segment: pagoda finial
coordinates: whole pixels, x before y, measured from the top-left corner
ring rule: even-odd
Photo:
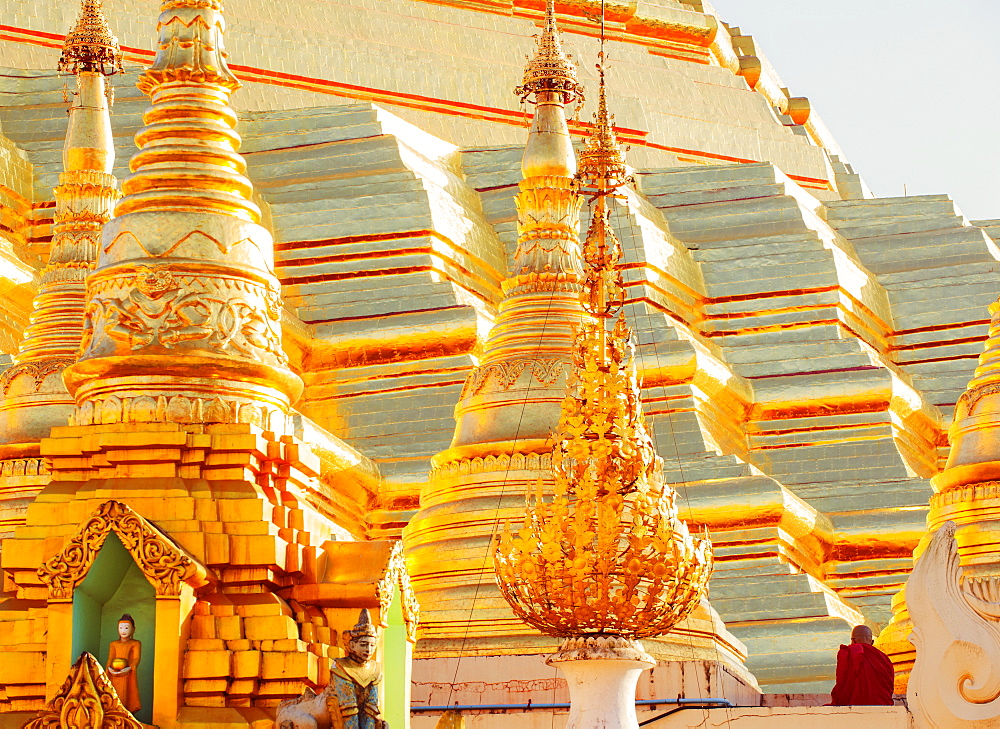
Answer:
[[[534,94],[536,98],[541,92],[555,92],[559,94],[564,105],[584,98],[584,89],[578,81],[575,67],[562,48],[556,24],[554,0],[546,0],[545,24],[539,40],[536,53],[526,67],[522,84],[515,89],[515,93],[523,100]]]
[[[578,81],[575,67],[562,49],[556,24],[554,0],[547,0],[544,29],[539,39],[536,53],[526,67],[522,85],[515,88],[515,92],[523,101],[530,100],[536,107],[530,132],[522,161],[522,172],[525,179],[545,176],[572,177],[576,169],[576,162],[565,114],[565,105],[584,98],[583,87]]]
[[[605,189],[611,190],[626,184],[629,180],[624,155],[613,128],[614,115],[608,111],[606,92],[606,72],[604,67],[602,50],[602,62],[597,65],[599,80],[598,110],[594,115],[594,124],[585,148],[580,154],[578,178],[584,185],[598,187],[603,180]]]
[[[107,76],[122,72],[122,52],[117,38],[111,31],[103,12],[101,0],[82,0],[79,19],[66,37],[57,70],[77,74],[84,72],[97,72]]]

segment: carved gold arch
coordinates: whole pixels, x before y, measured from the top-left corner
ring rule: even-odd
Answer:
[[[124,503],[112,500],[103,503],[59,553],[38,568],[38,576],[49,589],[49,600],[69,600],[88,572],[109,534],[115,533],[154,588],[157,596],[176,596],[180,594],[181,584],[186,583],[197,589],[209,583],[211,579],[206,568],[191,557],[158,529]]]
[[[86,727],[94,729],[139,729],[143,727],[123,705],[99,663],[90,653],[83,653],[73,666],[68,677],[54,698],[41,710],[36,718],[23,725],[22,729],[61,729],[65,727]]]

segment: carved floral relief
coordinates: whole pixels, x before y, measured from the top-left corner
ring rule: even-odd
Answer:
[[[60,729],[71,727],[94,729],[141,729],[144,725],[135,719],[118,698],[106,674],[95,657],[84,652],[74,664],[69,675],[55,696],[35,718],[24,725],[23,729]]]
[[[208,582],[207,570],[187,555],[167,537],[125,504],[117,501],[107,501],[82,526],[78,532],[59,553],[39,568],[38,575],[49,588],[49,600],[70,600],[75,589],[83,580],[108,536],[114,532],[153,586],[158,596],[175,596],[180,594],[181,582],[187,582],[198,588]]]
[[[243,280],[212,278],[178,274],[165,265],[157,266],[139,266],[134,274],[124,279],[113,279],[95,287],[86,315],[82,352],[84,358],[105,355],[111,341],[120,343],[132,351],[158,346],[168,349],[195,348],[284,364],[287,358],[281,347],[281,300],[279,291]]]

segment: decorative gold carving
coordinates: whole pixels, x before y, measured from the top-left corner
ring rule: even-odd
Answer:
[[[164,396],[139,395],[132,397],[94,397],[78,405],[71,424],[82,425],[120,423],[168,422],[184,424],[193,423],[247,423],[268,430],[283,430],[284,413],[277,408],[253,402],[221,397],[197,397],[184,395]]]
[[[556,358],[552,359],[535,359],[501,360],[475,368],[468,377],[461,395],[461,399],[478,394],[493,380],[497,389],[504,391],[511,389],[525,372],[528,372],[531,381],[547,387],[551,386],[566,374],[567,368],[564,360]]]
[[[932,495],[930,501],[932,516],[935,511],[952,505],[980,501],[1000,499],[1000,481],[985,481],[948,489]]]
[[[547,634],[565,637],[598,633],[613,634],[633,639],[663,634],[691,612],[705,593],[712,568],[711,541],[692,537],[676,512],[675,492],[662,482],[662,465],[645,430],[627,330],[620,318],[602,363],[600,324],[585,327],[580,336],[578,358],[564,406],[553,457],[554,497],[548,499],[540,485],[530,499],[522,528],[503,533],[494,557],[500,590],[521,619]]]
[[[13,381],[17,378],[26,376],[32,380],[34,392],[40,391],[45,380],[51,375],[61,371],[75,360],[62,357],[39,361],[30,361],[13,365],[0,374],[0,397],[6,396]]]
[[[122,54],[118,40],[110,29],[101,7],[101,0],[83,0],[80,16],[75,25],[66,38],[58,66],[58,70],[75,74],[82,72],[99,72],[107,76],[122,72]]]
[[[431,481],[473,474],[499,472],[508,473],[514,471],[540,471],[550,469],[552,464],[551,454],[547,453],[517,453],[494,455],[449,461],[433,468],[431,474]]]
[[[662,465],[645,426],[634,360],[634,345],[622,312],[624,297],[620,268],[621,249],[610,228],[606,199],[624,182],[624,163],[612,132],[604,98],[602,72],[602,109],[588,147],[593,157],[582,178],[597,188],[584,254],[586,283],[581,305],[595,318],[577,329],[573,366],[552,453],[553,497],[546,495],[541,479],[529,497],[523,527],[512,532],[509,524],[497,542],[494,561],[500,591],[519,617],[545,634],[563,637],[613,635],[634,639],[664,634],[693,610],[705,593],[713,565],[710,540],[693,538],[676,511],[676,492],[663,482]]]
[[[598,109],[594,116],[595,123],[585,148],[581,153],[577,177],[583,184],[596,185],[603,184],[608,189],[614,189],[630,182],[623,154],[613,129],[614,116],[609,112],[606,99],[606,84],[602,49],[601,53],[602,63],[598,64],[599,78],[599,98]]]
[[[108,501],[101,505],[61,552],[46,562],[38,570],[38,575],[49,590],[49,600],[70,600],[76,587],[82,582],[109,534],[115,533],[154,588],[158,596],[175,596],[180,594],[181,583],[186,582],[197,588],[209,583],[207,571],[152,525],[125,504],[117,501]]]
[[[54,698],[48,702],[38,716],[24,725],[23,729],[141,729],[144,725],[135,719],[122,703],[97,659],[85,651],[73,665],[69,675]]]
[[[419,623],[420,610],[406,567],[401,543],[397,542],[393,547],[383,576],[376,584],[376,596],[379,602],[381,627],[386,627],[386,617],[391,606],[394,588],[398,586],[400,595],[402,613],[407,633],[407,639],[411,642],[416,643],[416,633]]]
[[[515,202],[518,212],[518,242],[514,257],[513,276],[503,282],[503,291],[509,295],[516,288],[520,293],[527,283],[546,281],[550,287],[556,283],[562,288],[579,284],[582,277],[579,256],[579,245],[576,233],[582,201],[571,179],[552,176],[541,176],[522,181]]]
[[[19,477],[28,476],[47,475],[48,471],[45,460],[41,458],[18,458],[14,459],[0,460],[0,477]]]
[[[1000,652],[1000,605],[996,600],[999,589],[995,578],[965,581],[962,574],[954,522],[948,521],[932,536],[926,549],[917,561],[906,585],[907,606],[913,625],[912,641],[916,649],[916,658],[909,679],[907,694],[908,704],[920,727],[977,727],[996,726],[1000,720],[1000,673],[997,669],[996,657]]]
[[[578,81],[575,67],[562,49],[556,26],[554,0],[547,0],[543,31],[539,39],[536,54],[526,68],[522,84],[515,89],[514,93],[524,101],[530,96],[542,92],[557,92],[561,95],[564,105],[584,98],[584,88]]]
[[[228,68],[223,41],[225,27],[221,3],[213,0],[168,0],[161,5],[161,13],[158,23],[159,42],[157,54],[152,65],[139,80],[137,84],[142,93],[152,94],[158,86],[173,82],[184,82],[198,85],[205,84],[218,85],[231,91],[240,87],[240,83]]]
[[[125,344],[132,352],[149,347],[201,349],[284,364],[288,359],[281,346],[281,299],[278,291],[245,280],[175,274],[168,265],[138,266],[133,276],[111,279],[94,286],[84,322],[84,339],[80,349],[85,357],[104,354],[108,344],[104,337]],[[128,292],[119,296],[103,293],[109,289]]]

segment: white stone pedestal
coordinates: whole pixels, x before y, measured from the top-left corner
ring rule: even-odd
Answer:
[[[643,671],[656,665],[655,660],[645,652],[640,643],[613,636],[566,638],[558,652],[545,661],[550,665],[556,666],[565,676],[569,685],[571,707],[566,729],[638,729],[635,707],[635,697],[638,678]]]

